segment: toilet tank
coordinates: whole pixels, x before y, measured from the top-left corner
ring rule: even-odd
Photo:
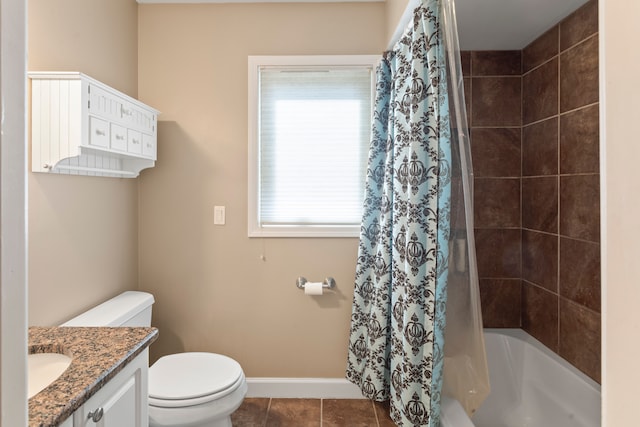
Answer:
[[[154,301],[153,295],[145,292],[135,291],[127,291],[73,318],[60,326],[68,326],[79,327],[100,326],[117,327],[122,326],[147,327],[151,325],[151,319],[152,305]]]

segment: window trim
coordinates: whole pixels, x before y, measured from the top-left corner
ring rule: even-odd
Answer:
[[[339,67],[367,66],[372,68],[371,106],[373,112],[375,96],[375,69],[380,60],[380,55],[297,55],[293,56],[248,56],[248,63],[248,209],[248,237],[359,237],[360,225],[337,226],[321,225],[278,225],[262,226],[259,221],[259,190],[260,168],[259,145],[259,71],[261,67],[301,67],[299,68],[320,66]]]

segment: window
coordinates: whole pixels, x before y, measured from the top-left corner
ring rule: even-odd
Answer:
[[[361,219],[375,85],[375,66],[380,56],[251,56],[249,62],[249,237],[358,237]]]

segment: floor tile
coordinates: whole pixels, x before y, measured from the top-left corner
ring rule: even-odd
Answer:
[[[245,398],[241,406],[231,416],[233,427],[261,427],[265,425],[270,398]]]
[[[266,427],[319,427],[321,418],[321,399],[287,399],[273,398],[267,416]]]
[[[390,416],[389,401],[383,402],[374,402],[374,405],[377,417],[379,427],[395,427],[396,425],[392,420]]]
[[[324,399],[322,402],[322,427],[364,427],[377,426],[377,423],[372,402],[367,399]]]

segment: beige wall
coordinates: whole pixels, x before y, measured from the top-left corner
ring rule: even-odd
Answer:
[[[411,0],[385,0],[386,10],[385,8],[386,20],[386,40],[387,42],[391,41],[402,17],[407,7]],[[384,46],[387,48],[390,46]]]
[[[637,425],[638,387],[640,380],[640,372],[637,368],[640,357],[640,342],[637,338],[640,322],[640,264],[638,260],[640,253],[640,190],[637,170],[640,151],[636,126],[639,111],[640,89],[637,77],[640,73],[640,57],[630,49],[629,40],[640,40],[640,30],[636,17],[640,15],[640,3],[609,0],[600,0],[600,16],[601,93],[601,160],[602,178],[601,183],[602,213],[603,345],[603,425],[609,427]]]
[[[158,166],[140,178],[140,228],[139,250],[140,288],[155,293],[154,324],[160,328],[160,338],[152,347],[152,359],[168,352],[195,350],[222,352],[239,360],[248,376],[297,377],[343,377],[346,364],[347,344],[358,239],[248,239],[247,234],[247,55],[322,54],[379,54],[385,46],[384,23],[384,3],[313,4],[189,5],[182,6],[142,5],[139,10],[139,97],[160,110]],[[295,287],[296,278],[302,275],[313,281],[333,275],[339,288],[335,294],[309,298]],[[213,225],[213,205],[226,205],[227,225]]]
[[[138,6],[135,0],[28,0],[28,71],[80,71],[131,96],[136,97],[137,89],[138,48],[137,43],[137,14]]]
[[[137,180],[61,176],[29,173],[29,325],[50,325],[57,324],[95,304],[124,290],[137,288]],[[30,0],[28,6],[28,69],[32,71],[81,71],[132,96],[137,95],[137,3],[133,0]]]

